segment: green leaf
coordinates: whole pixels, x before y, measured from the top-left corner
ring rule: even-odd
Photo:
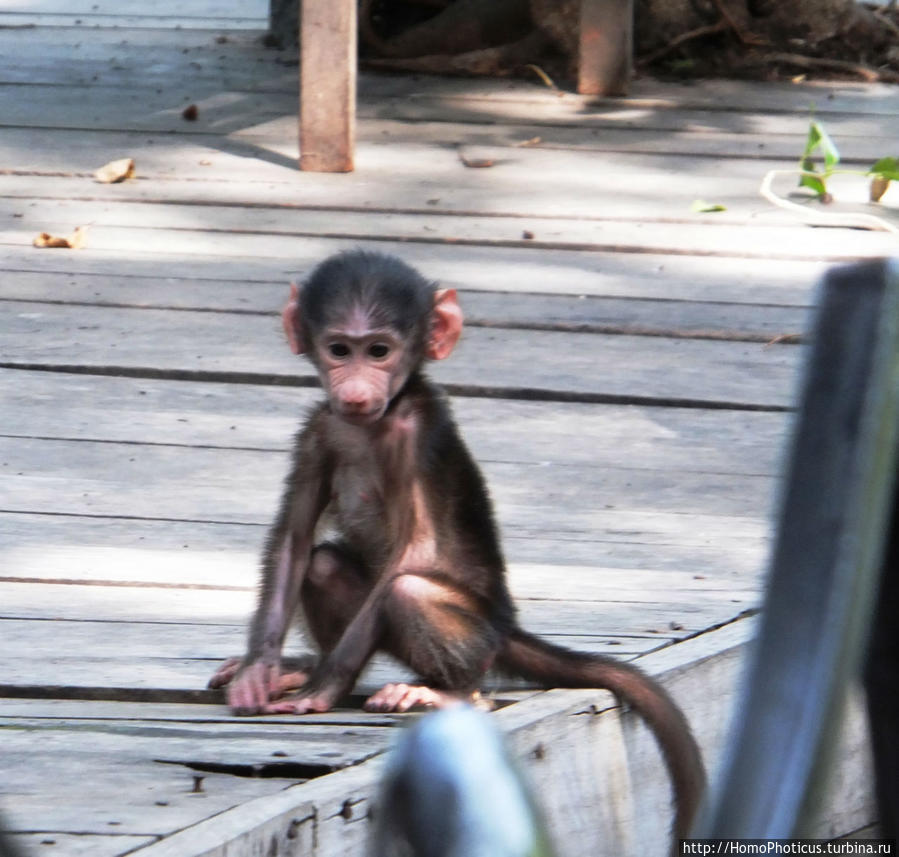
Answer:
[[[711,203],[701,199],[695,199],[691,206],[691,211],[698,213],[716,212],[727,211],[726,206],[715,203]]]
[[[810,124],[805,148],[801,157],[803,162],[811,159],[812,155],[818,147],[820,140],[820,124],[813,120]]]
[[[799,186],[809,188],[815,192],[820,197],[824,197],[827,193],[826,186],[823,177],[818,175],[802,175],[799,182]]]
[[[840,156],[837,148],[833,141],[819,121],[810,122],[806,145],[801,157],[801,169],[814,171],[814,160],[813,156],[819,149],[824,158],[825,172],[829,173],[837,166],[840,160]]]
[[[839,164],[840,156],[837,147],[829,135],[819,122],[812,123],[817,126],[820,139],[820,147],[823,153],[827,170],[831,171]]]
[[[899,181],[899,158],[891,157],[885,157],[877,161],[869,170],[867,174],[881,177],[888,180],[895,180]]]

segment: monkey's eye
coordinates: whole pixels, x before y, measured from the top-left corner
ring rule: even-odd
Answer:
[[[349,346],[344,343],[338,342],[328,343],[327,349],[330,355],[331,356],[338,359],[344,359],[350,356],[351,350]]]
[[[386,358],[390,352],[390,346],[384,343],[373,343],[368,349],[369,356],[378,360]]]

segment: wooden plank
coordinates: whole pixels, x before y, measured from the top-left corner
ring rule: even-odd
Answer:
[[[0,793],[4,807],[4,823],[12,833],[47,830],[52,832],[95,835],[112,831],[120,835],[161,837],[198,823],[218,813],[237,807],[256,797],[276,795],[292,782],[213,773],[203,774],[203,793],[192,794],[194,771],[183,766],[158,764],[151,759],[141,760],[127,750],[132,741],[95,741],[92,753],[86,737],[77,733],[67,736],[53,736],[24,733],[22,742],[13,728],[4,728],[4,742],[10,748],[4,755],[4,766],[15,773],[16,780],[11,789]],[[70,761],[64,767],[60,763],[61,754]]]
[[[682,301],[579,295],[550,295],[520,292],[485,292],[462,289],[459,296],[467,326],[516,327],[583,332],[609,332],[701,338],[771,341],[787,332],[800,332],[807,327],[807,308],[700,301]],[[157,308],[230,310],[242,313],[275,314],[287,296],[285,283],[257,282],[250,286],[244,281],[220,282],[174,277],[164,279],[117,275],[100,279],[90,275],[70,274],[51,282],[46,274],[24,271],[7,271],[0,286],[0,300],[9,300]],[[540,288],[523,275],[517,282],[518,289]]]
[[[470,327],[453,359],[434,365],[432,375],[452,392],[511,391],[518,398],[537,397],[603,399],[616,397],[637,404],[657,400],[671,405],[694,404],[778,410],[791,406],[795,371],[802,347],[619,335],[576,335],[550,331],[494,330]],[[216,313],[68,306],[8,302],[0,363],[7,367],[115,367],[137,371],[178,373],[202,379],[269,381],[273,378],[315,378],[307,362],[296,358],[280,345],[276,318],[241,316],[241,338],[235,341],[232,317]],[[162,353],[157,344],[164,339],[170,346]],[[597,373],[597,367],[615,367],[615,371]]]
[[[684,218],[633,223],[624,212],[606,220],[559,220],[554,217],[506,215],[491,217],[394,213],[320,212],[259,208],[250,219],[236,208],[206,208],[199,224],[195,206],[121,204],[107,208],[93,203],[40,201],[35,212],[17,200],[4,203],[2,209],[11,213],[13,226],[0,231],[0,244],[29,246],[41,230],[65,234],[80,225],[94,222],[88,241],[91,250],[179,252],[213,255],[273,255],[291,258],[293,239],[300,237],[325,237],[350,242],[370,240],[497,247],[525,247],[535,251],[555,249],[724,256],[841,261],[889,254],[896,246],[894,234],[845,228],[813,231],[797,220],[786,229],[780,214],[773,214],[769,223],[752,226],[748,237],[743,222],[714,221],[714,215],[688,215],[689,202],[684,201]],[[0,178],[0,193],[17,178]],[[882,213],[890,220],[889,208]]]
[[[246,629],[243,625],[227,626],[184,624],[169,624],[163,629],[152,623],[114,623],[88,620],[76,621],[54,620],[51,632],[45,621],[29,619],[0,619],[6,643],[1,659],[0,684],[36,686],[42,684],[72,686],[85,683],[96,687],[178,687],[200,690],[218,663],[241,652],[245,645]],[[658,631],[618,635],[597,628],[595,632],[578,634],[576,645],[596,651],[608,651],[620,657],[632,656],[658,646]],[[595,578],[583,597],[592,601],[596,617],[601,620],[603,613],[602,601],[596,601],[605,586]],[[659,598],[670,598],[669,610],[677,610],[676,604],[686,602],[686,597],[667,582],[668,589]],[[745,595],[745,591],[724,592],[723,587],[709,593],[723,602],[731,596]],[[311,649],[309,643],[299,638],[290,642],[290,650]],[[385,660],[379,666],[379,674],[398,668]],[[702,587],[694,584],[689,590],[694,599],[703,595]],[[185,683],[189,668],[193,672],[194,682]],[[650,598],[645,589],[639,600],[646,602]],[[555,639],[571,639],[570,635],[554,634]],[[245,598],[251,607],[253,599],[251,590]],[[159,684],[175,680],[176,684]]]
[[[39,852],[43,855],[66,855],[66,857],[121,857],[155,841],[154,837],[139,837],[113,834],[72,834],[54,832],[18,834],[10,836],[12,845],[27,854],[34,854]]]
[[[159,28],[161,23],[164,27],[176,28],[197,26],[198,22],[196,18],[189,16],[162,17],[138,15],[112,15],[96,14],[89,17],[83,13],[33,14],[26,12],[14,12],[2,11],[0,15],[0,27],[20,30],[32,28],[64,27],[69,28],[92,28],[101,27],[113,29],[120,27],[135,29],[143,27]],[[204,28],[219,30],[237,29],[242,30],[262,30],[265,26],[265,19],[235,16],[204,18],[198,24]]]
[[[264,22],[267,14],[267,0],[251,0],[238,4],[225,0],[192,0],[189,4],[180,3],[173,0],[145,0],[140,7],[141,15],[149,17],[160,18],[164,20],[184,14],[184,6],[189,5],[190,17],[200,20],[210,17],[231,17],[236,9],[240,9],[244,16],[251,16]],[[111,10],[92,0],[74,0],[68,3],[61,0],[28,0],[27,6],[29,14],[75,14],[83,16],[87,20],[98,13],[109,15]],[[174,29],[176,25],[168,25]]]
[[[478,461],[535,462],[658,471],[731,473],[774,476],[779,472],[781,447],[791,419],[786,413],[666,408],[455,397],[452,405],[463,435]],[[0,423],[1,435],[64,440],[69,439],[182,446],[287,451],[306,410],[324,397],[320,390],[236,384],[214,384],[59,373],[0,369],[0,397],[7,405]]]
[[[0,628],[11,636],[0,658],[0,696],[26,695],[64,699],[135,700],[148,705],[175,701],[217,704],[220,718],[227,714],[223,692],[205,690],[208,679],[225,659],[243,654],[247,628],[240,626],[191,625],[183,623],[123,623],[89,620],[53,620],[52,632],[44,619],[1,619]],[[695,611],[686,626],[670,617],[688,617],[683,606],[675,605],[607,610],[602,602],[593,602],[590,616],[595,632],[579,632],[574,614],[556,631],[553,605],[530,605],[529,626],[548,639],[571,648],[628,659],[662,646],[695,630],[699,615]],[[355,688],[356,703],[388,682],[413,681],[415,674],[387,656],[378,656],[366,667]],[[722,602],[700,612],[719,621],[727,621],[740,611]],[[288,654],[315,651],[307,640],[291,640],[285,650]],[[485,687],[503,688],[515,683],[502,676],[484,682]],[[128,644],[136,641],[135,651],[127,651]],[[625,633],[620,630],[628,623],[634,627]],[[346,719],[342,713],[333,715],[341,722]],[[77,655],[59,654],[77,650]],[[672,630],[671,623],[682,626]]]
[[[652,516],[643,515],[643,529],[612,531],[610,522],[581,540],[535,539],[518,547],[523,538],[507,538],[511,589],[517,598],[588,597],[592,592],[610,600],[646,601],[662,595],[670,602],[693,599],[700,590],[711,598],[740,595],[746,588],[754,592],[766,541],[766,525],[760,520],[692,516],[681,524],[684,534],[652,532]],[[0,533],[8,546],[2,578],[50,582],[113,583],[135,587],[154,586],[196,589],[255,591],[258,561],[265,529],[193,523],[6,514],[0,517]],[[721,555],[727,556],[727,566],[720,567]],[[673,529],[678,517],[668,516]],[[657,526],[664,516],[655,515]],[[719,564],[714,566],[715,549]]]
[[[318,172],[351,172],[354,168],[356,90],[356,0],[308,0],[303,5],[300,26],[300,170]]]
[[[577,92],[585,95],[622,96],[628,93],[632,69],[633,39],[633,0],[581,0],[580,14]]]
[[[6,511],[82,514],[231,522],[265,523],[272,519],[290,458],[282,452],[230,449],[226,459],[218,449],[152,446],[137,450],[131,445],[0,437],[0,456],[4,465],[0,474]],[[686,514],[693,513],[739,517],[761,516],[767,510],[773,486],[772,476],[728,473],[661,472],[616,466],[586,467],[581,464],[561,465],[540,461],[529,463],[485,460],[480,463],[501,517],[512,527],[533,515],[544,515],[547,523],[581,521],[586,526],[599,509],[612,507]]]
[[[360,234],[362,215],[388,215],[381,241],[398,232],[407,239],[468,240],[474,238],[520,240],[525,229],[533,233],[530,245],[558,241],[584,243],[603,239],[602,228],[621,220],[638,220],[649,225],[703,224],[713,234],[723,226],[751,226],[761,240],[771,240],[766,230],[774,226],[803,226],[801,217],[765,202],[758,191],[768,169],[795,170],[796,160],[730,159],[726,175],[710,167],[704,157],[541,149],[530,147],[480,149],[495,165],[487,171],[466,169],[452,149],[440,144],[367,144],[360,146],[359,160],[367,175],[344,180],[339,204],[335,204],[334,178],[324,175],[310,178],[301,202],[285,177],[291,154],[270,150],[252,140],[223,141],[224,154],[212,147],[196,148],[195,159],[152,156],[160,167],[124,184],[104,185],[93,180],[93,169],[110,159],[141,154],[97,143],[68,157],[57,152],[41,170],[10,170],[0,177],[0,194],[10,199],[3,209],[23,228],[75,218],[105,226],[197,228],[197,205],[206,205],[203,223],[212,229],[309,233],[311,217],[320,220],[313,234]],[[835,227],[848,211],[869,210],[867,183],[862,176],[840,174],[827,182],[836,202],[826,209]],[[887,220],[899,209],[899,192],[889,188],[877,208]],[[691,210],[696,198],[715,200],[726,209],[704,214]],[[785,197],[794,193],[796,174],[778,179],[773,189]],[[822,210],[808,192],[795,198],[812,216]],[[648,211],[644,199],[658,186],[667,192]],[[238,220],[237,203],[253,210]],[[373,179],[383,183],[377,196],[370,191]],[[249,170],[237,164],[248,159],[259,165]],[[448,181],[455,187],[452,195],[444,192]],[[71,196],[57,211],[51,205]],[[22,208],[24,197],[36,205]],[[467,232],[461,228],[470,221],[475,226]],[[700,245],[695,237],[684,249]],[[154,202],[152,209],[136,204]],[[198,179],[185,186],[183,178]],[[772,252],[783,242],[772,242]]]
[[[0,513],[0,536],[7,547],[2,577],[25,579],[130,582],[197,587],[254,586],[266,525],[224,524],[195,521],[168,521],[44,514]],[[659,572],[676,575],[680,586],[693,577],[714,588],[716,581],[735,588],[756,579],[764,559],[768,529],[765,520],[708,516],[605,510],[590,521],[590,530],[556,532],[535,516],[529,530],[504,526],[504,549],[512,569],[514,588],[518,568],[538,563],[559,565],[562,580],[566,565],[582,565],[602,570],[602,581],[615,580],[618,573],[638,586],[644,575]]]
[[[224,724],[233,727],[236,718],[221,704],[151,703],[101,700],[39,699],[0,697],[0,718],[25,718],[33,720],[59,720],[91,722],[97,720],[133,722],[138,721],[149,721],[159,724]],[[240,717],[239,723],[268,725],[279,724],[286,726],[301,724],[317,726],[372,726],[389,727],[403,724],[405,717],[395,714],[377,714],[344,709],[310,717],[306,715],[286,715],[275,720],[268,716]]]
[[[452,85],[432,77],[413,81],[416,90],[384,95],[360,91],[357,118],[452,122],[478,125],[515,122],[536,125],[557,125],[590,129],[622,127],[657,132],[691,129],[794,136],[799,147],[809,124],[808,103],[790,106],[785,113],[766,109],[761,103],[753,110],[715,109],[710,106],[689,106],[668,110],[663,102],[653,99],[590,103],[585,96],[566,95],[560,98],[538,85],[530,85],[524,93],[505,82],[490,82],[494,89],[481,98],[474,94],[477,84],[466,82],[454,86],[471,86],[462,95],[440,94]],[[171,102],[181,100],[171,91],[159,93],[152,86],[140,93],[144,109],[135,109],[133,99],[110,92],[84,90],[62,83],[53,87],[29,87],[12,83],[0,92],[0,114],[3,124],[33,127],[48,126],[52,128],[176,131],[183,130],[183,121]],[[295,94],[284,92],[267,93],[265,100],[220,87],[214,93],[200,90],[200,116],[189,130],[227,132],[296,114]],[[845,112],[826,116],[827,128],[836,139],[896,134],[899,118],[886,108],[886,101],[876,113]],[[78,111],[72,103],[74,97],[89,98],[90,111]],[[196,89],[185,80],[181,88]]]
[[[294,166],[298,148],[292,134],[295,118],[285,116],[227,134],[181,129],[177,162],[167,148],[168,135],[133,131],[54,128],[51,141],[45,129],[5,127],[0,150],[9,171],[92,173],[103,153],[128,153],[138,161],[140,177],[162,180],[170,178],[176,163],[179,176],[236,182],[279,177]],[[769,161],[791,161],[798,157],[803,141],[795,134],[673,129],[662,135],[622,126],[585,131],[577,126],[534,125],[524,120],[517,123],[477,125],[435,121],[409,122],[362,117],[357,124],[358,147],[369,169],[377,168],[373,153],[386,145],[407,147],[446,146],[459,140],[470,146],[498,148],[502,161],[524,147],[542,151],[570,150],[590,152],[745,159],[755,162],[761,171]],[[293,70],[271,60],[266,80],[255,84],[242,73],[253,66],[240,56],[230,60],[216,53],[219,48],[211,36],[208,44],[192,45],[154,62],[149,70],[137,62],[133,67],[108,66],[108,55],[120,42],[96,47],[104,52],[95,67],[73,59],[69,79],[107,83],[133,77],[136,88],[158,75],[161,84],[189,73],[201,91],[207,76],[218,86],[268,93],[288,78],[293,84]],[[893,138],[872,128],[870,136],[853,138],[841,146],[842,163],[868,165],[879,159]],[[13,69],[3,75],[9,81],[22,74],[21,83],[41,71]],[[443,194],[439,207],[457,206],[456,195]],[[58,73],[55,64],[46,73],[50,84]],[[319,193],[316,180],[303,184]]]
[[[245,626],[256,600],[250,592],[195,590],[143,587],[138,590],[128,587],[49,583],[0,582],[0,618],[21,619],[62,619],[74,621],[139,622],[155,624],[154,634],[171,633],[167,624],[188,622],[201,625],[226,625],[234,628],[235,638],[244,639],[237,629]],[[756,603],[738,598],[720,597],[694,603],[658,603],[615,601],[520,601],[521,623],[533,632],[558,638],[574,635],[581,639],[589,635],[613,637],[654,635],[661,641],[669,641],[729,621]],[[176,680],[178,687],[203,688],[215,663],[179,659],[146,659],[147,677],[134,676],[133,662],[103,658],[93,669],[117,671],[115,687],[159,686],[157,682]],[[22,682],[21,667],[10,662],[11,682]],[[64,671],[59,671],[57,685],[66,685]],[[240,654],[242,642],[231,654]],[[51,667],[44,666],[43,678]],[[74,658],[76,667],[81,657]]]
[[[397,254],[446,286],[506,292],[521,290],[547,294],[608,296],[795,306],[811,305],[813,284],[825,269],[821,262],[761,259],[752,260],[752,282],[746,278],[747,260],[723,257],[667,256],[649,253],[593,253],[585,251],[542,251],[538,256],[527,248],[461,248],[450,245],[359,241],[353,246]],[[189,252],[155,253],[137,249],[129,253],[127,277],[144,276],[156,283],[187,277],[195,284],[221,284],[224,293],[237,289],[249,293],[257,283],[272,280],[284,283],[301,276],[328,255],[346,247],[345,241],[312,238],[293,243],[290,261],[282,257],[197,256]],[[123,276],[119,257],[115,253],[93,252],[65,253],[35,252],[34,247],[6,247],[2,263],[4,271],[28,271],[42,274],[87,275],[95,278],[98,297],[104,296],[104,281]],[[43,298],[54,291],[65,292],[66,278],[47,279]],[[283,290],[271,305],[273,310],[281,305]]]

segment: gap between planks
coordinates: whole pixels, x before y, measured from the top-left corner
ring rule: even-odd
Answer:
[[[693,398],[567,391],[533,387],[497,387],[447,382],[441,382],[440,387],[449,395],[459,397],[566,403],[648,406],[708,410],[723,410],[776,413],[792,413],[796,408],[791,404],[742,402]],[[317,379],[262,373],[175,369],[160,369],[151,367],[99,366],[11,361],[0,361],[1,369],[107,376],[111,377],[252,385],[318,388],[320,384]]]

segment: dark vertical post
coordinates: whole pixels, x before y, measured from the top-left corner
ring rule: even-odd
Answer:
[[[329,172],[348,172],[354,169],[355,106],[356,98],[356,0],[304,0],[300,25],[300,164],[302,170]]]
[[[899,265],[883,262],[872,262],[831,271],[824,285],[795,433],[759,633],[745,685],[736,705],[737,719],[723,767],[722,785],[697,833],[702,837],[779,838],[806,835],[835,741],[847,686],[858,676],[872,620],[893,512],[899,418]]]
[[[894,495],[888,545],[880,576],[880,589],[873,624],[864,677],[871,732],[874,766],[876,774],[880,835],[894,840],[899,834],[899,491]]]
[[[578,68],[578,93],[592,95],[625,95],[628,90],[632,63],[633,41],[633,0],[581,0],[581,11]]]

